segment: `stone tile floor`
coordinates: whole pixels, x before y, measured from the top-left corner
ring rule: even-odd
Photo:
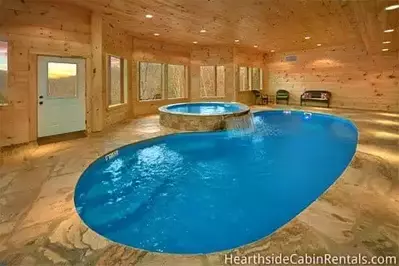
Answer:
[[[152,253],[122,246],[106,240],[86,227],[75,212],[73,202],[74,187],[81,173],[92,161],[109,151],[129,143],[174,132],[159,126],[158,116],[154,115],[121,123],[103,132],[81,139],[40,146],[31,145],[10,155],[5,155],[0,164],[0,265],[122,265],[213,266],[224,265],[224,253],[193,256],[182,256]],[[399,114],[338,109],[306,108],[306,110],[332,113],[352,119],[359,128],[360,136],[356,154],[350,165],[341,177],[332,187],[309,207],[290,222],[270,236],[259,241],[231,251],[240,255],[262,254],[323,254],[327,253],[336,254],[392,255],[399,256]],[[254,106],[253,110],[267,109],[271,107]]]

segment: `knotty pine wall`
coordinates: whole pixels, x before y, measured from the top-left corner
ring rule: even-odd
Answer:
[[[138,73],[138,63],[142,61],[158,63],[164,63],[186,65],[189,72],[190,68],[190,48],[178,45],[160,42],[137,39],[133,39],[133,53],[132,76],[132,100],[134,116],[139,116],[158,113],[158,108],[163,105],[189,101],[190,97],[188,87],[187,89],[185,97],[181,99],[159,100],[145,101],[139,101],[139,91],[138,84],[139,86]],[[188,81],[186,85],[190,85]]]
[[[251,91],[239,91],[239,67],[257,67],[263,69],[263,90],[266,94],[266,89],[268,82],[268,72],[266,67],[267,63],[267,59],[264,54],[255,49],[249,50],[251,49],[243,49],[239,47],[234,47],[234,63],[236,67],[235,70],[236,97],[236,101],[249,105],[255,105],[255,94]]]
[[[118,122],[125,120],[130,117],[133,117],[133,111],[131,101],[132,103],[132,84],[128,81],[127,88],[127,103],[111,107],[107,107],[109,102],[108,95],[108,70],[106,66],[108,65],[108,56],[111,55],[121,57],[127,60],[128,80],[131,80],[132,74],[132,64],[133,42],[133,38],[124,31],[119,29],[114,25],[106,21],[103,21],[103,51],[104,55],[103,62],[104,62],[102,71],[103,75],[103,100],[105,104],[104,127],[108,127]]]
[[[0,24],[0,35],[8,41],[9,49],[9,62],[8,87],[5,92],[10,105],[0,107],[0,146],[23,143],[36,140],[37,134],[37,102],[36,75],[37,55],[89,57],[91,52],[90,41],[90,13],[84,10],[58,4],[29,3],[22,1],[6,1],[3,5],[2,16]]]
[[[8,0],[3,5],[2,16],[0,20],[0,36],[5,37],[9,44],[9,77],[6,95],[10,105],[0,108],[0,147],[9,145],[35,141],[37,137],[37,77],[36,68],[38,55],[81,57],[86,59],[86,87],[87,91],[86,114],[88,132],[101,130],[123,120],[137,116],[156,113],[159,106],[172,103],[204,100],[199,98],[199,65],[224,65],[226,69],[226,87],[225,96],[207,100],[230,101],[238,101],[248,104],[254,104],[253,92],[238,92],[238,66],[249,66],[262,67],[264,71],[264,90],[272,94],[281,87],[290,91],[293,104],[299,104],[299,97],[304,89],[327,89],[333,93],[332,106],[337,107],[397,111],[399,94],[398,83],[398,56],[369,56],[361,49],[340,47],[336,48],[323,48],[294,53],[298,56],[298,61],[294,63],[281,62],[285,54],[276,54],[271,57],[265,58],[264,54],[254,50],[245,50],[236,46],[227,47],[215,46],[211,47],[195,46],[186,47],[179,45],[138,39],[119,29],[118,25],[111,24],[98,14],[77,7],[39,2],[33,4],[28,2]],[[146,61],[187,65],[189,71],[188,90],[184,99],[168,100],[139,101],[138,96],[137,62]],[[128,88],[128,103],[114,108],[107,108],[107,80],[106,59],[109,54],[123,57],[128,60],[130,80]]]
[[[137,116],[157,113],[158,107],[172,103],[202,100],[199,96],[199,65],[226,65],[226,96],[214,100],[236,100],[236,90],[234,67],[234,49],[221,47],[185,47],[180,45],[137,39],[131,36],[113,24],[108,22],[98,14],[77,7],[54,4],[6,1],[5,5],[4,14],[0,22],[0,35],[8,41],[9,47],[9,85],[6,91],[6,96],[10,105],[0,107],[0,147],[33,141],[37,139],[37,59],[39,55],[74,57],[81,57],[86,59],[86,108],[87,132],[100,131],[118,122]],[[187,92],[183,99],[168,100],[138,101],[138,84],[137,65],[138,61],[145,61],[186,65],[189,76]],[[128,103],[115,107],[108,107],[107,82],[107,71],[106,67],[108,55],[120,56],[128,60],[129,83],[128,88]],[[248,61],[253,61],[253,57]]]
[[[349,47],[321,48],[305,51],[289,53],[277,54],[270,58],[267,66],[269,78],[268,81],[268,92],[272,94],[279,89],[287,89],[290,93],[290,104],[299,104],[301,95],[305,89],[322,89],[330,91],[332,94],[331,107],[389,111],[399,112],[399,59],[397,54],[368,56],[361,46],[351,46]],[[283,62],[286,55],[297,55],[297,62]]]
[[[235,101],[234,65],[234,51],[233,47],[219,46],[207,47],[209,46],[194,46],[191,52],[191,68],[190,72],[191,82],[191,101]],[[225,92],[223,96],[203,98],[200,97],[200,65],[206,66],[210,66],[223,65],[225,68]]]

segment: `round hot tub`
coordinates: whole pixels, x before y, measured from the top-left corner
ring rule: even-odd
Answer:
[[[162,126],[179,130],[190,131],[213,131],[226,129],[226,121],[231,118],[246,118],[250,117],[250,110],[248,106],[234,102],[197,102],[193,103],[180,103],[163,106],[159,108],[160,114],[160,123]]]

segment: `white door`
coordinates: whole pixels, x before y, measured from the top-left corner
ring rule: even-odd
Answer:
[[[70,58],[56,57],[38,56],[38,137],[42,137],[86,130],[85,115],[85,60],[78,58]]]

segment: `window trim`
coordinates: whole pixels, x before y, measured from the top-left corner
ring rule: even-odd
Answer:
[[[4,100],[3,102],[0,102],[0,107],[3,106],[8,106],[9,104],[9,102],[7,98],[9,88],[10,74],[10,68],[9,70],[10,64],[10,55],[9,57],[10,51],[10,42],[6,37],[6,35],[0,34],[0,40],[1,42],[5,42],[7,45],[7,64],[6,79],[5,83],[6,83],[4,94],[5,95],[0,95]]]
[[[106,55],[106,86],[107,90],[106,95],[107,110],[114,109],[128,104],[128,90],[127,86],[129,82],[129,79],[127,74],[128,70],[127,65],[128,67],[128,60],[126,59],[122,56],[118,56],[114,54],[108,53]],[[120,75],[120,103],[112,104],[111,103],[111,57],[118,58],[120,61],[120,70],[121,68]],[[125,79],[125,75],[126,73],[126,77]]]

